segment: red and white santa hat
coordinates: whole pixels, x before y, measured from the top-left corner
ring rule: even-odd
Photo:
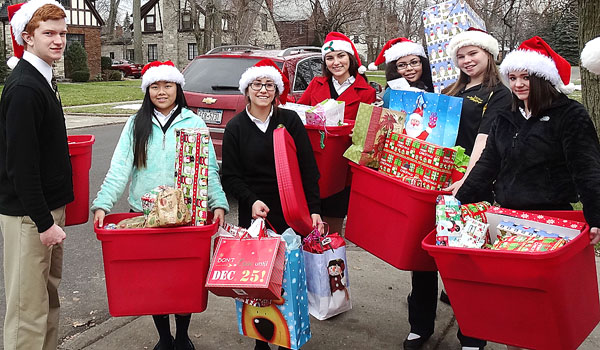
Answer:
[[[371,70],[377,70],[377,66],[378,66],[385,62],[386,64],[399,59],[400,58],[410,55],[414,55],[427,58],[423,46],[403,37],[389,40],[383,47],[375,62],[370,63],[368,67]]]
[[[586,43],[585,47],[581,53],[581,60],[582,66],[586,68],[591,72],[600,75],[600,36]]]
[[[142,70],[142,76],[141,89],[144,93],[149,86],[158,81],[173,82],[179,84],[182,88],[185,84],[185,80],[183,74],[177,69],[172,61],[168,60],[163,62],[159,61],[154,61],[146,64]]]
[[[526,71],[530,74],[543,78],[551,83],[557,89],[563,93],[568,94],[574,91],[574,85],[570,83],[571,71],[571,67],[567,60],[556,53],[543,39],[538,36],[534,36],[521,44],[518,49],[507,54],[500,66],[500,71],[507,82],[509,72],[522,71]]]
[[[289,92],[289,80],[286,76],[272,60],[268,59],[263,59],[255,64],[254,66],[248,68],[242,75],[239,81],[239,91],[243,94],[245,94],[247,87],[255,80],[261,78],[270,78],[275,84],[279,93],[279,100],[283,103],[287,103],[287,96]]]
[[[457,51],[461,48],[467,46],[475,46],[484,49],[492,55],[494,59],[497,59],[499,52],[499,45],[497,40],[485,31],[471,27],[466,31],[459,33],[452,37],[448,45],[448,53],[457,66]]]
[[[344,51],[354,56],[357,61],[359,66],[358,71],[359,74],[366,72],[366,68],[362,64],[358,53],[354,45],[350,39],[345,35],[341,33],[337,32],[331,32],[327,34],[321,50],[323,60],[327,53],[335,51]]]
[[[62,10],[65,14],[65,19],[68,25],[68,20],[65,9],[59,2],[52,0],[31,0],[27,2],[11,5],[7,7],[8,17],[10,21],[11,29],[11,34],[14,56],[8,60],[7,64],[12,70],[23,56],[24,50],[24,42],[22,36],[23,31],[37,10],[44,5],[49,4],[56,6]]]

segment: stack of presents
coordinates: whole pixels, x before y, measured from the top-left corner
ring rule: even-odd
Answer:
[[[361,103],[355,121],[344,121],[344,103],[328,99],[313,107],[289,103],[281,107],[296,110],[306,127],[321,175],[319,184],[322,198],[338,193],[352,180],[345,238],[399,269],[425,271],[439,270],[463,333],[470,336],[528,348],[572,348],[581,343],[600,319],[600,313],[593,250],[585,240],[588,228],[580,212],[531,213],[494,207],[487,202],[462,204],[443,189],[462,178],[470,159],[456,144],[463,99],[438,94],[457,79],[458,71],[446,50],[451,37],[471,27],[484,29],[484,23],[463,0],[449,0],[425,9],[422,16],[436,93],[402,90],[391,90],[389,109]],[[290,228],[281,235],[274,234],[260,218],[249,228],[211,225],[209,236],[217,235],[212,254],[209,240],[202,257],[202,269],[178,266],[175,275],[182,277],[182,270],[201,275],[201,287],[217,295],[235,298],[239,333],[290,349],[300,349],[311,337],[309,313],[320,321],[351,309],[348,269],[344,239],[336,233],[323,235],[318,232],[301,232],[303,239]],[[155,189],[143,197],[144,215],[109,223],[104,232],[152,230],[156,227],[207,227],[208,130],[177,130],[177,155],[173,183]],[[200,312],[203,308],[187,308],[145,309],[116,315]],[[539,338],[522,332],[529,325],[550,323],[556,327]],[[549,316],[543,307],[557,304],[566,305]],[[479,308],[490,300],[494,300],[495,308]],[[505,316],[508,309],[525,311],[514,311],[513,318]],[[106,266],[108,290],[110,272]],[[263,324],[267,315],[273,322]],[[587,286],[583,295],[579,286]],[[173,261],[183,257],[169,256]]]

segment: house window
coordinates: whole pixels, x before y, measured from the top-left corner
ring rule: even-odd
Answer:
[[[191,30],[192,28],[192,20],[190,11],[184,11],[182,12],[181,25],[181,29],[184,30]]]
[[[112,60],[113,58],[114,60],[115,56],[114,52],[109,52],[109,56]]]
[[[81,46],[85,48],[85,35],[83,34],[68,34],[67,32],[66,39],[66,47],[65,51],[69,49],[70,45],[74,42],[78,42],[82,45]]]
[[[148,62],[150,62],[158,60],[158,55],[157,44],[148,44]]]
[[[303,26],[302,24],[298,24],[298,34],[301,34],[299,35],[303,34]]]
[[[198,55],[197,44],[195,43],[188,43],[188,60],[192,60]]]
[[[262,31],[268,31],[267,22],[267,14],[261,14],[261,23]]]
[[[222,18],[222,30],[224,31],[228,31],[229,29],[229,16],[227,15],[223,15]]]
[[[156,31],[155,15],[148,15],[145,17],[144,30],[147,31]]]
[[[130,61],[134,62],[135,61],[134,57],[135,59],[134,53],[134,49],[127,49],[125,55],[126,53],[126,57],[125,58]]]
[[[273,44],[266,44],[265,47],[265,49],[275,49],[275,45]]]
[[[353,42],[356,43],[360,43],[360,40],[359,35],[355,35],[353,38]]]

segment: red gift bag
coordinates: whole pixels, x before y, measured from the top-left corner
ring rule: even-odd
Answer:
[[[231,238],[221,237],[215,250],[210,266],[206,284],[207,289],[216,295],[234,297],[269,299],[279,299],[281,295],[281,290],[285,260],[285,243],[278,238],[261,237],[255,238]]]

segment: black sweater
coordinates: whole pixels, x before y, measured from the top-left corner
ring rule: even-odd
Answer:
[[[498,116],[489,135],[485,149],[481,157],[456,195],[464,203],[475,202],[481,199],[480,189],[494,181],[495,200],[503,207],[520,210],[567,210],[573,207],[569,204],[581,200],[586,220],[592,227],[600,227],[600,147],[596,132],[588,113],[582,105],[561,95],[548,110],[542,111],[538,117],[532,117],[527,120],[518,112],[505,111]]]
[[[239,200],[239,225],[247,228],[251,220],[251,206],[257,200],[263,201],[270,209],[267,218],[275,227],[279,233],[287,227],[283,215],[279,193],[275,165],[273,142],[273,130],[282,123],[295,141],[305,194],[310,213],[320,213],[319,186],[318,188],[319,173],[309,139],[304,126],[296,113],[288,110],[275,108],[274,112],[270,120],[267,131],[263,133],[249,117],[245,110],[229,121],[224,132],[222,152],[222,181],[225,192]]]
[[[25,60],[21,59],[6,81],[0,102],[0,213],[12,216],[30,216],[40,233],[51,227],[54,222],[50,211],[65,205],[73,200],[73,185],[65,122],[61,104],[47,81],[37,69]]]

